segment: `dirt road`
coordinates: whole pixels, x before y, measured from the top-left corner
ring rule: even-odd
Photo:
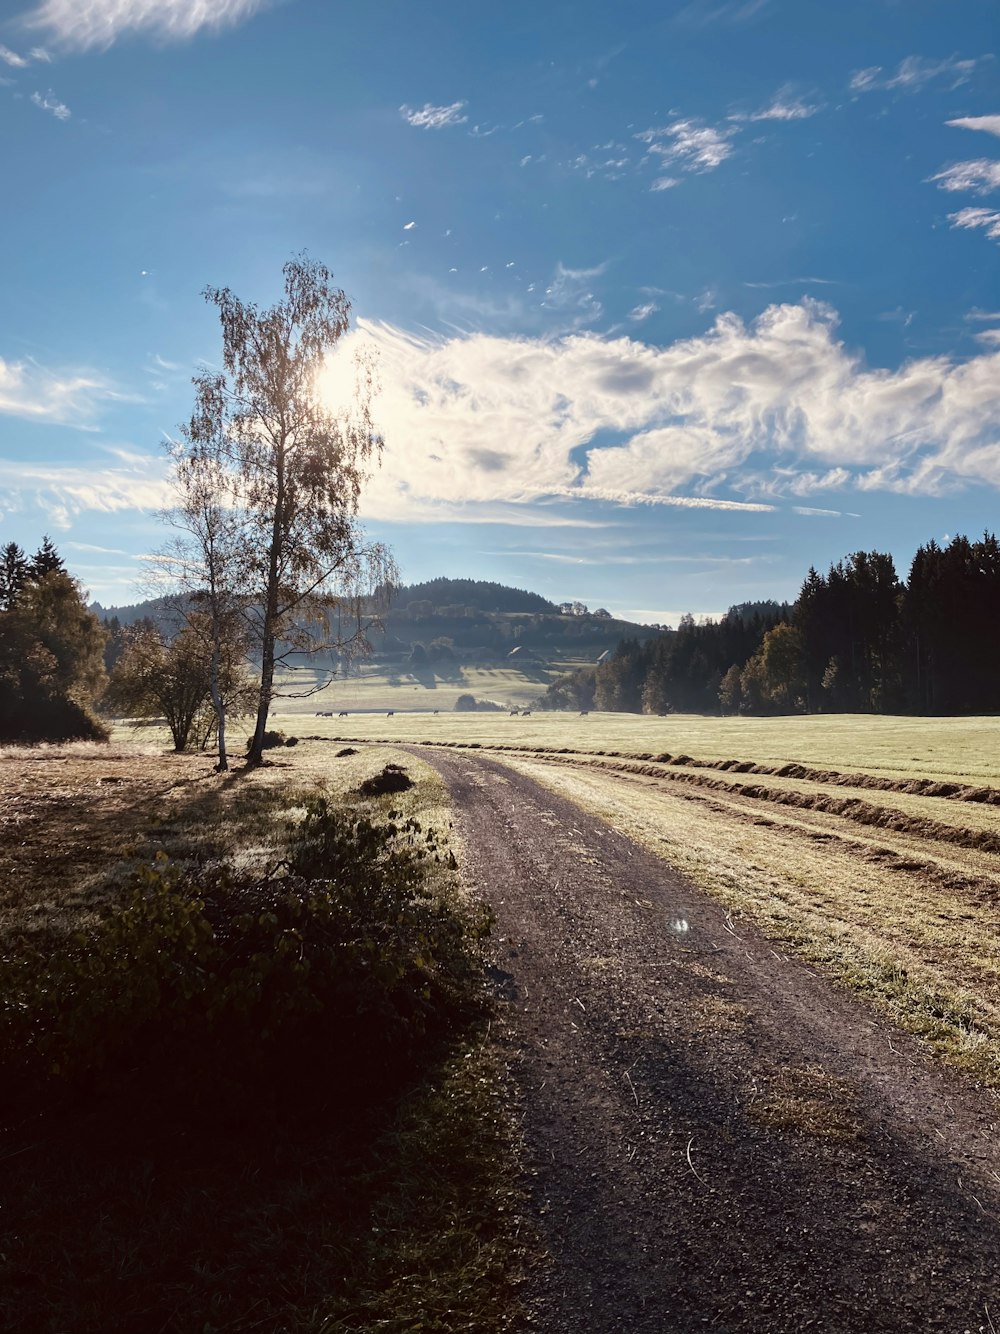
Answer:
[[[802,964],[779,955],[766,940],[635,844],[540,786],[489,759],[423,750],[452,789],[468,875],[496,910],[495,973],[524,1126],[530,1202],[551,1259],[531,1277],[532,1329],[549,1334],[682,1334],[696,1330],[778,1332],[973,1331],[1000,1329],[1000,1106],[995,1097],[933,1066],[917,1045]]]

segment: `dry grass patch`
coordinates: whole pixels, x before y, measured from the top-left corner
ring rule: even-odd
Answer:
[[[767,1082],[764,1091],[754,1096],[748,1105],[747,1114],[751,1120],[770,1130],[798,1133],[824,1139],[845,1140],[858,1138],[862,1132],[862,1123],[857,1112],[856,1091],[848,1081],[834,1077],[818,1066],[809,1065],[800,1068],[789,1067],[776,1072]]]

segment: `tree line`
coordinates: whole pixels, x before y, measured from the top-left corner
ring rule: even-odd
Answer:
[[[917,550],[905,581],[899,578],[891,554],[874,551],[852,553],[822,574],[810,567],[794,605],[765,603],[733,607],[721,620],[698,623],[685,616],[677,628],[645,643],[624,638],[607,660],[554,682],[545,700],[550,707],[656,713],[681,712],[766,713],[827,712],[958,714],[1000,713],[1000,543],[988,531],[978,542],[957,535],[943,548],[932,540]]]

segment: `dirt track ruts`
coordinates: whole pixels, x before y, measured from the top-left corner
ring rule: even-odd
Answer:
[[[467,875],[496,911],[495,974],[524,1131],[529,1202],[550,1257],[530,1277],[531,1328],[549,1334],[678,1334],[701,1329],[777,1334],[781,1331],[990,1331],[990,1316],[1000,1325],[1000,1106],[994,1096],[935,1066],[916,1044],[804,965],[778,955],[768,942],[657,859],[572,804],[490,759],[423,749],[451,787]]]

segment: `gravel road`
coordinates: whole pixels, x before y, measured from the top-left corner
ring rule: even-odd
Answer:
[[[530,1278],[531,1329],[547,1334],[684,1334],[688,1331],[778,1332],[987,1331],[1000,1327],[1000,1106],[994,1095],[934,1066],[916,1043],[804,965],[778,954],[765,938],[705,896],[663,862],[558,796],[487,758],[422,750],[452,790],[467,876],[496,912],[494,972],[524,1130],[528,1196],[549,1256]]]

